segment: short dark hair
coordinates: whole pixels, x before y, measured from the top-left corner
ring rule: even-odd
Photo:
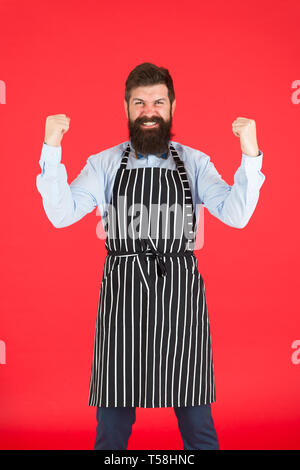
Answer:
[[[142,86],[149,86],[159,84],[165,84],[168,89],[168,96],[171,104],[171,106],[175,98],[175,94],[173,85],[173,81],[169,72],[167,68],[159,67],[149,62],[145,62],[135,67],[130,73],[126,81],[125,88],[125,99],[127,103],[127,106],[129,106],[129,102],[131,95],[131,90],[137,87]]]

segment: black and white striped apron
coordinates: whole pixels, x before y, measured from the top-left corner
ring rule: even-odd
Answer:
[[[107,251],[100,290],[95,332],[93,358],[90,381],[89,406],[110,407],[141,407],[145,408],[191,406],[215,402],[215,385],[210,330],[204,282],[198,270],[197,258],[189,247],[195,242],[196,220],[191,193],[185,168],[173,145],[169,143],[169,151],[176,163],[176,170],[154,167],[126,169],[130,148],[129,143],[122,156],[121,163],[115,178],[110,205],[105,217],[106,245]]]

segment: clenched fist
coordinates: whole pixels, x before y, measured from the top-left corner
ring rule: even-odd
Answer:
[[[69,128],[70,118],[63,114],[59,114],[50,116],[46,117],[45,133],[45,137],[44,142],[48,145],[56,146],[60,146],[63,135],[67,132]]]
[[[256,125],[255,120],[241,117],[238,117],[232,124],[232,130],[235,136],[240,137],[240,143],[242,152],[247,155],[254,156],[259,156],[259,150],[257,142],[256,131]]]

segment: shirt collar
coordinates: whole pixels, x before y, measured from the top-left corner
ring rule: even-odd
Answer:
[[[168,152],[167,152],[160,154],[156,154],[155,156],[159,158],[167,159],[168,155]],[[135,154],[136,158],[141,159],[141,158],[145,158],[150,154],[144,154],[146,155],[139,153],[135,152]]]
[[[135,151],[133,145],[132,147],[131,141],[129,141],[131,149],[133,149],[134,154],[137,159],[147,158],[146,157],[150,154],[145,154],[139,153]],[[159,158],[167,159],[168,157],[169,152],[169,148],[168,147],[168,151],[161,154],[156,154],[155,156]]]

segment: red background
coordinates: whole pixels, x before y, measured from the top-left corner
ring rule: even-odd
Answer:
[[[197,252],[199,267],[205,282],[212,334],[217,400],[212,409],[221,449],[300,449],[300,406],[299,401],[300,365],[292,362],[292,342],[300,338],[299,309],[299,126],[300,104],[292,101],[292,82],[300,78],[299,47],[300,4],[298,0],[278,1],[200,1],[102,2],[94,0],[79,2],[56,0],[20,2],[0,0],[0,79],[6,83],[6,104],[0,105],[1,201],[2,205],[1,254],[1,314],[0,339],[6,343],[6,364],[0,364],[1,388],[0,446],[4,449],[93,449],[97,408],[88,406],[88,394],[98,296],[105,254],[104,241],[96,237],[96,226],[100,219],[94,211],[77,223],[64,229],[55,229],[45,215],[36,183],[47,115],[64,113],[71,117],[70,128],[62,143],[62,162],[66,165],[69,183],[77,176],[89,156],[128,139],[127,123],[123,107],[125,80],[135,66],[146,60],[168,68],[173,78],[177,103],[174,119],[174,140],[207,153],[224,179],[230,184],[241,161],[240,140],[232,134],[232,121],[240,116],[255,119],[259,146],[264,153],[262,172],[266,175],[257,207],[247,226],[242,230],[229,227],[205,211],[205,239],[203,249]],[[137,409],[137,418],[127,449],[183,449],[174,409]]]

